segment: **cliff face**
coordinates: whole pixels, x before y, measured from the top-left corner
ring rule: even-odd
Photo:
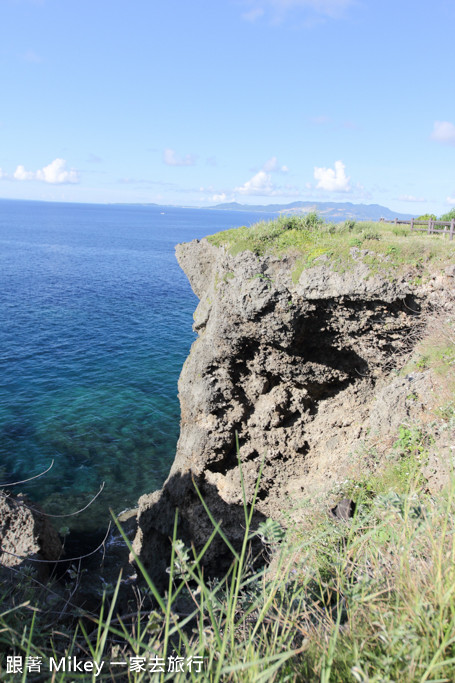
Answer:
[[[384,416],[374,399],[386,372],[394,368],[402,352],[410,347],[422,320],[419,314],[422,301],[413,295],[405,278],[393,282],[372,274],[362,260],[365,253],[353,249],[355,265],[347,272],[334,272],[322,258],[310,269],[304,270],[295,284],[292,279],[292,258],[257,257],[249,251],[233,256],[203,240],[177,246],[177,258],[200,302],[194,315],[194,328],[199,334],[184,365],[179,382],[181,409],[181,431],[174,463],[163,489],[139,499],[138,531],[133,547],[158,584],[166,567],[176,508],[180,510],[177,536],[201,549],[213,529],[193,486],[193,478],[214,516],[234,544],[243,537],[242,489],[236,445],[236,433],[247,501],[252,499],[262,460],[263,466],[256,508],[256,521],[269,517],[280,519],[284,510],[298,517],[300,502],[327,490],[346,475],[353,466],[353,451],[368,430],[393,425],[394,407]],[[223,541],[215,539],[206,555],[207,568],[223,569]],[[406,413],[405,397],[411,383],[425,381],[417,377],[397,380],[401,387],[396,398]]]

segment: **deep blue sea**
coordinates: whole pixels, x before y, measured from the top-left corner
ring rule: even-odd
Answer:
[[[239,225],[249,225],[266,215],[246,212],[129,205],[95,205],[0,201],[0,484],[22,480],[42,472],[55,462],[47,475],[12,488],[13,492],[24,491],[52,515],[68,514],[82,508],[105,482],[103,493],[84,514],[55,519],[57,528],[92,529],[107,525],[110,507],[117,512],[134,505],[141,494],[160,487],[167,475],[174,456],[179,430],[178,376],[193,341],[192,314],[198,302],[174,256],[175,244]]]

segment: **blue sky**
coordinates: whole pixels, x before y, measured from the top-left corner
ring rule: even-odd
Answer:
[[[429,211],[440,214],[455,206],[455,1],[443,0],[162,0],[0,0],[0,197],[85,202],[143,202],[203,206],[232,200],[248,204],[286,203],[298,200],[345,201],[382,204],[394,210],[419,214]]]

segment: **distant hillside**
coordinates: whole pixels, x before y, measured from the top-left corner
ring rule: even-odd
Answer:
[[[357,220],[372,220],[376,221],[381,218],[392,219],[397,218],[402,220],[409,219],[414,215],[393,212],[386,207],[376,204],[355,204],[348,202],[310,202],[299,201],[288,204],[252,205],[240,204],[236,202],[226,203],[217,205],[209,208],[223,210],[256,211],[262,211],[270,213],[306,213],[315,211],[324,218],[329,221],[338,222],[351,218]]]

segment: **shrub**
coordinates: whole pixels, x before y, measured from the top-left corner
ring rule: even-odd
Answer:
[[[308,231],[313,231],[319,229],[324,223],[323,219],[319,217],[316,212],[309,212],[308,214],[298,215],[284,215],[268,224],[269,228],[273,231],[273,226],[276,224],[281,231],[293,230]]]
[[[377,241],[381,239],[381,235],[377,231],[373,230],[366,230],[366,231],[362,233],[363,239],[366,240],[377,240]]]
[[[437,218],[435,214],[431,214],[427,213],[422,215],[417,218],[418,221],[422,221],[437,220]],[[441,218],[441,220],[445,220],[443,219]]]
[[[455,219],[455,207],[448,212],[442,215],[441,214],[440,220],[443,221],[450,221],[453,219]]]

